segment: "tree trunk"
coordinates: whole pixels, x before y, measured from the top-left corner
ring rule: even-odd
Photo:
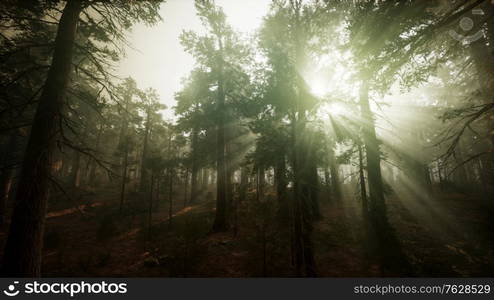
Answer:
[[[368,213],[368,204],[366,187],[365,174],[364,176],[363,154],[362,147],[359,143],[358,147],[359,163],[359,182],[361,195],[362,207],[362,212],[364,217],[366,217]]]
[[[169,203],[169,208],[168,212],[169,216],[168,225],[170,229],[172,225],[173,211],[173,168],[170,168],[168,172],[169,180],[169,193],[168,197]]]
[[[444,185],[444,180],[442,172],[441,164],[440,161],[437,161],[436,164],[437,172],[439,187],[440,190],[443,191]]]
[[[305,89],[305,84],[299,75],[297,81],[298,94],[293,99],[291,120],[292,140],[292,166],[294,175],[294,197],[293,210],[294,240],[295,276],[301,276],[303,275],[311,277],[315,276],[315,266],[312,251],[312,243],[311,239],[312,229],[312,219],[309,215],[309,199],[304,196],[304,186],[308,177],[304,171],[304,167],[307,162],[307,154],[304,143],[305,141],[306,111],[301,105],[304,101],[303,96],[303,92]],[[294,1],[293,6],[295,16],[293,26],[295,33],[295,66],[302,67],[305,56],[301,37],[303,33],[301,28],[302,26],[300,18],[302,5],[300,1]]]
[[[264,178],[265,176],[264,167],[260,165],[257,166],[256,179],[256,200],[258,203],[262,201],[263,196],[264,184]]]
[[[143,148],[141,160],[141,164],[140,181],[139,188],[140,192],[145,192],[147,189],[147,173],[146,164],[148,148],[149,136],[151,129],[151,112],[149,106],[146,113],[147,114],[146,118],[146,122],[144,135]]]
[[[160,178],[161,180],[160,173],[163,171],[160,171],[156,179],[156,200],[155,211],[157,212],[159,211],[160,203],[160,192],[161,194],[160,187],[161,189]]]
[[[299,172],[298,193],[300,209],[302,250],[301,254],[303,275],[307,277],[316,277],[315,262],[313,254],[313,244],[312,240],[313,226],[313,221],[321,217],[320,213],[317,193],[318,185],[318,178],[316,165],[314,159],[313,150],[307,136],[299,134],[298,137],[300,142],[297,149],[299,157]],[[302,128],[304,133],[306,121],[305,113],[302,113],[303,119],[299,120]]]
[[[81,154],[78,150],[74,150],[74,155],[70,179],[70,185],[73,189],[79,186],[80,172],[81,166],[80,168],[81,158]]]
[[[94,159],[90,159],[89,161],[90,167],[90,171],[88,172],[89,176],[88,181],[89,185],[93,186],[95,182],[96,173],[97,165],[96,161]],[[100,125],[100,127],[98,131],[95,147],[96,150],[98,150],[100,145],[101,137],[103,130],[103,125]]]
[[[207,168],[203,168],[202,173],[202,185],[201,189],[204,191],[207,191],[209,186],[209,170]]]
[[[384,197],[384,192],[380,164],[380,151],[379,142],[377,138],[375,128],[373,116],[370,107],[368,94],[369,90],[368,84],[364,82],[361,88],[361,95],[360,102],[362,117],[364,121],[363,132],[365,151],[367,162],[367,170],[369,187],[370,201],[370,209],[371,213],[375,219],[375,221],[387,223],[387,216]]]
[[[226,172],[226,193],[227,209],[227,213],[230,212],[233,205],[233,199],[234,195],[233,188],[233,180],[234,170],[232,158],[231,147],[231,129],[229,129],[228,132],[228,141],[227,141],[225,146],[227,147],[225,148],[226,156],[225,166]]]
[[[194,128],[192,132],[192,139],[191,143],[192,151],[192,157],[191,180],[191,190],[190,203],[191,205],[196,203],[199,189],[198,186],[198,175],[199,171],[198,160],[198,132],[197,128]]]
[[[148,211],[148,241],[151,237],[152,220],[153,204],[153,197],[154,179],[154,172],[153,174],[152,172],[150,181],[151,180],[149,192],[149,201],[148,206],[149,204]]]
[[[81,159],[82,159],[80,151],[74,149],[74,157],[72,165],[72,171],[70,175],[70,180],[69,185],[73,188],[79,187],[81,183],[81,178],[84,178],[84,174],[81,165]],[[87,138],[88,128],[89,125],[92,121],[92,116],[90,116],[88,121],[81,125],[83,126],[83,130],[80,135],[80,140],[84,142]]]
[[[217,128],[217,184],[216,207],[216,212],[213,227],[213,231],[219,232],[220,231],[225,231],[228,229],[227,216],[226,179],[227,173],[226,174],[225,153],[225,118],[224,114],[225,108],[225,98],[223,76],[223,62],[221,57],[218,72],[219,79],[218,80],[218,98],[217,111],[218,115]],[[219,43],[219,50],[221,55],[223,49],[220,36]]]
[[[185,172],[184,175],[184,204],[183,202],[184,209],[187,205],[187,199],[189,176],[189,169],[188,167],[183,171]]]
[[[408,276],[412,274],[411,267],[401,248],[400,243],[389,222],[387,217],[380,163],[380,151],[379,142],[376,135],[374,120],[370,107],[368,94],[369,90],[368,83],[364,81],[361,88],[360,103],[363,123],[363,136],[367,166],[367,178],[369,186],[369,195],[370,201],[369,205],[370,211],[370,232],[375,232],[375,236],[377,244],[375,255],[379,257],[381,270],[383,276],[394,273],[404,274]]]
[[[304,263],[304,259],[303,252],[304,248],[303,233],[302,208],[303,204],[300,189],[299,159],[297,128],[297,122],[295,114],[292,117],[291,131],[292,157],[293,181],[293,231],[293,247],[295,272],[295,276],[300,277],[303,275],[302,270]]]
[[[319,200],[319,176],[318,174],[315,154],[315,150],[310,144],[310,155],[308,156],[307,169],[307,175],[306,179],[308,191],[308,198],[311,210],[311,217],[315,219],[320,219],[322,216],[320,211]]]
[[[288,224],[289,220],[289,205],[287,197],[287,189],[286,170],[286,166],[285,155],[279,155],[275,169],[275,182],[276,186],[277,198],[279,209],[279,215],[281,224]]]
[[[125,142],[124,149],[124,155],[122,169],[121,187],[120,196],[120,201],[119,212],[122,213],[123,207],[125,201],[126,187],[127,179],[128,159],[128,142]]]
[[[331,187],[332,185],[330,180],[331,180],[330,172],[328,167],[326,165],[324,172],[324,179],[326,194],[326,200],[329,202],[327,203],[331,202],[332,197],[331,196],[332,189]]]
[[[239,194],[239,198],[238,202],[241,203],[242,203],[246,200],[248,184],[248,172],[246,167],[242,167],[241,169],[240,180]]]
[[[2,166],[3,168],[0,175],[0,226],[4,225],[6,218],[6,205],[10,194],[12,183],[14,171],[14,167],[10,166],[13,157],[14,149],[16,149],[18,133],[14,131],[9,135],[7,143],[5,147],[5,151],[2,158],[3,163]]]
[[[332,145],[330,145],[330,148],[328,152],[329,158],[329,166],[331,178],[331,181],[332,193],[336,201],[338,204],[342,197],[340,184],[339,179],[339,172],[338,167],[334,153],[334,150]]]
[[[80,0],[69,0],[65,6],[58,27],[52,61],[36,111],[22,166],[11,226],[6,244],[2,269],[2,275],[9,277],[40,277],[42,247],[46,208],[49,190],[49,183],[52,164],[52,156],[59,133],[59,124],[63,107],[65,94],[69,79],[71,70],[73,51],[79,17],[82,7]]]

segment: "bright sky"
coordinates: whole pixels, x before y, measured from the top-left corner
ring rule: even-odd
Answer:
[[[202,31],[202,26],[194,7],[194,0],[168,0],[161,8],[161,14],[163,22],[153,27],[147,27],[141,24],[137,24],[128,38],[134,49],[127,49],[127,57],[123,59],[118,69],[118,73],[122,77],[132,76],[137,82],[140,89],[151,87],[157,90],[162,102],[170,108],[175,105],[174,93],[180,90],[182,78],[187,75],[194,65],[194,60],[190,55],[184,52],[179,40],[179,36],[183,30]],[[237,30],[243,32],[252,32],[261,24],[263,16],[268,12],[270,0],[215,0],[223,8],[228,18],[228,22]],[[173,118],[173,111],[169,109],[164,114],[165,118]]]

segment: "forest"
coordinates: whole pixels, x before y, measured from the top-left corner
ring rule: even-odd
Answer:
[[[2,277],[484,277],[494,276],[494,3],[489,0],[289,0],[229,1],[240,7],[246,3],[269,2],[258,27],[248,35],[234,27],[220,0],[112,0],[1,0],[0,5],[0,271]],[[175,2],[189,2],[200,23],[200,30],[182,30],[178,42],[195,63],[174,89],[173,99],[164,99],[157,86],[148,86],[137,77],[119,75],[117,69],[130,50],[141,47],[128,39],[135,26],[173,26],[163,14]],[[164,87],[170,84],[167,78],[158,78]]]

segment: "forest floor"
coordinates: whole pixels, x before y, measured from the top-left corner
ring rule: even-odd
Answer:
[[[214,200],[203,200],[196,205],[184,207],[183,201],[176,201],[170,224],[168,203],[164,202],[152,213],[152,227],[148,226],[149,218],[146,201],[129,200],[129,206],[120,215],[118,199],[113,193],[102,193],[88,196],[91,201],[80,200],[86,204],[70,208],[52,210],[48,213],[42,271],[44,277],[159,277],[289,277],[294,275],[286,236],[268,221],[262,219],[258,211],[247,202],[240,206],[235,228],[225,233],[211,233],[210,229],[214,218]],[[430,277],[487,276],[494,274],[494,243],[492,206],[488,206],[481,198],[452,193],[442,194],[425,200],[406,192],[389,197],[387,201],[390,220],[407,259],[413,268],[413,275]],[[349,198],[338,205],[324,202],[321,207],[323,217],[316,224],[313,235],[317,272],[321,277],[374,277],[383,276],[378,261],[370,257],[362,242],[365,238],[365,226],[360,213],[360,202]],[[0,233],[0,242],[5,242],[5,228]],[[403,276],[389,273],[385,276]]]

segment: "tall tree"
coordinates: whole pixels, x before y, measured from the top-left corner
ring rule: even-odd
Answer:
[[[228,204],[227,193],[228,189],[226,153],[226,142],[225,129],[230,119],[226,109],[228,89],[233,86],[232,81],[236,78],[235,74],[242,70],[242,64],[248,60],[247,52],[232,28],[227,24],[225,15],[222,9],[215,5],[214,1],[202,0],[196,0],[195,5],[197,12],[208,32],[205,36],[200,36],[192,32],[184,32],[181,37],[182,43],[187,51],[196,57],[198,65],[210,70],[209,75],[215,82],[211,87],[216,95],[214,99],[216,128],[216,169],[217,173],[216,180],[216,207],[215,220],[213,226],[213,231],[225,231],[228,227]]]
[[[81,0],[72,0],[67,2],[61,17],[55,42],[55,50],[50,68],[38,105],[23,163],[14,212],[12,218],[12,223],[7,241],[2,269],[3,274],[10,277],[39,276],[40,274],[42,244],[46,206],[48,194],[48,183],[52,161],[52,152],[56,144],[56,137],[59,133],[58,124],[66,88],[68,84],[72,61],[73,51],[79,17],[83,7]]]
[[[58,27],[54,43],[54,50],[50,66],[38,103],[20,174],[11,226],[6,244],[2,270],[3,276],[18,277],[28,276],[35,277],[40,275],[41,255],[45,216],[51,173],[53,152],[56,146],[57,140],[61,134],[59,125],[62,118],[62,112],[64,108],[64,99],[73,63],[74,50],[76,43],[77,30],[82,10],[93,8],[98,10],[103,4],[96,1],[68,0],[60,16]],[[158,3],[126,4],[115,8],[123,14],[113,17],[111,24],[106,23],[92,23],[93,34],[100,30],[108,30],[105,36],[122,35],[117,30],[128,28],[132,23],[124,18],[140,11],[148,15],[141,16],[137,15],[136,19],[145,19],[152,23],[157,19]],[[106,26],[114,25],[112,33],[111,28]],[[112,5],[105,8],[112,9]],[[100,17],[107,18],[106,14]],[[136,9],[133,5],[140,7]]]

